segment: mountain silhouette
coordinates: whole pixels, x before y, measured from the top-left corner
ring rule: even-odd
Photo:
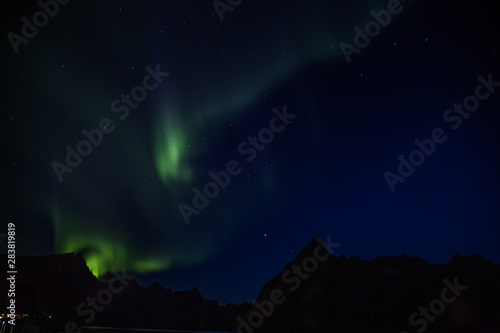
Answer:
[[[43,313],[51,316],[61,333],[68,324],[72,327],[93,326],[235,332],[287,332],[328,333],[353,332],[471,332],[500,333],[500,266],[476,254],[462,257],[457,254],[446,264],[429,264],[423,259],[409,257],[403,254],[397,257],[381,257],[364,261],[357,257],[334,256],[319,236],[305,247],[293,261],[285,265],[280,273],[263,286],[254,303],[219,305],[216,300],[205,300],[196,288],[190,291],[171,291],[154,282],[146,287],[139,285],[134,277],[122,272],[114,272],[116,277],[106,282],[98,280],[89,270],[83,257],[73,253],[42,256],[17,256],[16,261],[16,313]],[[0,292],[6,296],[9,286],[5,279],[0,286]],[[2,297],[0,304],[5,310],[9,301],[8,297]],[[2,263],[7,263],[6,255],[1,255]]]

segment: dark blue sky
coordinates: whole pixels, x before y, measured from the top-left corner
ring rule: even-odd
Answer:
[[[83,253],[92,271],[99,277],[123,267],[146,286],[155,280],[165,287],[177,290],[199,289],[203,296],[223,303],[253,301],[262,287],[318,235],[341,244],[333,254],[365,259],[403,254],[421,257],[431,263],[448,262],[455,253],[463,255],[478,253],[500,264],[499,159],[499,93],[498,23],[491,2],[402,1],[388,25],[372,36],[369,44],[350,56],[350,63],[341,52],[341,42],[355,46],[355,29],[375,19],[369,12],[384,10],[392,1],[365,1],[355,4],[345,0],[317,2],[309,8],[302,2],[242,2],[220,20],[210,0],[171,4],[158,1],[102,2],[70,2],[62,6],[16,53],[8,37],[9,31],[22,37],[23,15],[31,20],[40,7],[36,2],[25,2],[2,12],[2,123],[6,222],[16,223],[18,254]],[[391,190],[383,173],[398,174],[399,156],[418,159],[416,140],[428,140],[437,127],[447,136],[405,181]],[[181,203],[193,207],[193,188],[201,189],[212,180],[208,173],[227,170],[229,161],[237,172],[204,209],[190,216],[188,226],[179,209]],[[494,82],[478,91],[483,100],[457,130],[452,128],[459,114],[452,107],[475,95],[479,76],[489,80]],[[94,133],[92,151],[73,166],[68,166],[66,147],[87,154],[83,130]],[[279,131],[262,130],[282,123],[272,119],[285,108],[296,117]],[[248,162],[250,142],[260,135],[267,145],[254,144],[255,158]]]

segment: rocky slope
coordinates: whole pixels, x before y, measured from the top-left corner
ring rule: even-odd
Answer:
[[[174,292],[155,283],[147,287],[140,286],[133,277],[127,276],[108,282],[100,282],[90,272],[81,255],[65,254],[35,257],[27,256],[17,258],[16,302],[18,313],[39,311],[54,316],[60,328],[68,325],[70,333],[81,326],[98,326],[156,328],[240,332],[326,333],[357,332],[451,332],[500,333],[500,266],[485,259],[480,255],[462,256],[456,255],[447,264],[430,264],[419,258],[410,258],[404,255],[397,257],[382,257],[365,261],[355,258],[336,257],[329,254],[322,240],[317,238],[304,248],[295,260],[285,266],[281,272],[263,287],[254,304],[227,305],[221,306],[215,301],[205,300],[197,290]],[[7,295],[7,283],[1,282],[0,289],[1,295]],[[8,298],[0,298],[2,309],[6,308]],[[7,262],[4,254],[0,259],[3,264]]]

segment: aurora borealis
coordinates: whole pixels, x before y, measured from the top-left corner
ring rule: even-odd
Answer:
[[[388,9],[388,1],[321,0],[312,4],[301,2],[243,1],[220,18],[211,1],[130,1],[114,2],[73,0],[59,5],[58,12],[15,52],[7,35],[11,32],[22,36],[23,16],[30,20],[40,8],[36,1],[7,5],[2,12],[2,116],[5,229],[8,222],[16,223],[18,254],[82,253],[94,275],[104,279],[112,271],[124,268],[146,286],[155,280],[168,289],[189,290],[196,287],[204,297],[224,303],[254,300],[261,287],[319,235],[341,245],[333,255],[359,256],[363,259],[398,255],[419,256],[432,263],[448,262],[454,254],[479,254],[500,264],[499,157],[499,87],[461,125],[460,131],[447,131],[448,137],[414,173],[392,193],[383,174],[397,169],[398,157],[408,155],[415,147],[414,141],[429,137],[432,129],[442,126],[444,111],[474,92],[479,75],[500,82],[498,22],[491,2],[400,1],[401,11],[358,53],[351,54],[349,63],[341,52],[341,43],[355,45],[356,33],[375,17],[370,13]],[[209,173],[225,170],[234,159],[242,170],[187,223],[178,208],[181,203],[192,205],[193,190],[213,181]],[[275,110],[285,107],[297,117],[248,163],[237,147],[269,126]],[[62,174],[62,183],[53,169],[54,160],[66,165],[67,145],[75,150],[88,133],[95,129],[109,130],[72,171]],[[145,76],[158,69],[166,75],[145,81]]]

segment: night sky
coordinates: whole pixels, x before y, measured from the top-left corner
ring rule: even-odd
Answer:
[[[9,221],[16,225],[17,255],[40,255],[71,252],[83,254],[93,274],[104,279],[112,270],[127,271],[145,286],[155,281],[172,290],[190,290],[196,287],[204,297],[224,304],[255,300],[261,287],[319,235],[341,245],[332,254],[371,259],[380,256],[419,256],[431,263],[445,263],[455,255],[479,254],[500,264],[500,137],[500,61],[498,12],[491,1],[362,1],[341,0],[287,1],[222,1],[187,1],[69,1],[56,7],[50,2],[46,16],[36,1],[3,4],[0,22],[4,36],[1,45],[1,109],[3,213],[5,231]],[[40,28],[30,28],[34,13]],[[383,26],[367,24],[377,16]]]

